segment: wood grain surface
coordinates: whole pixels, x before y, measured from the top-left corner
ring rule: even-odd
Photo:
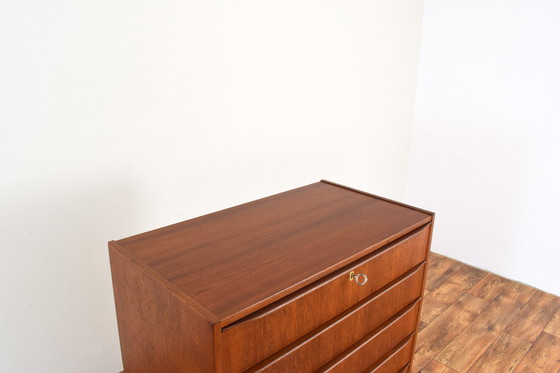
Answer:
[[[468,371],[469,373],[488,372],[512,372],[517,366],[530,348],[532,344],[506,333],[501,333],[497,338]]]
[[[344,353],[321,368],[317,370],[317,373],[352,372],[363,372],[374,363],[379,360],[393,348],[415,331],[417,316],[419,309],[419,301],[405,308],[405,309],[351,347]]]
[[[253,371],[310,373],[319,369],[326,371],[361,372],[370,368],[376,372],[409,371],[426,279],[426,263],[433,226],[433,213],[326,181],[323,181],[159,229],[109,243],[117,316],[125,373],[227,373]],[[455,276],[456,281],[474,283],[475,271],[464,270]],[[350,271],[361,275],[362,285],[352,279]]]
[[[125,371],[134,373],[207,372],[214,372],[213,339],[213,326],[203,315],[187,305],[184,299],[166,288],[159,280],[148,273],[140,266],[131,261],[117,246],[112,245],[109,250],[111,263],[116,310],[123,363]],[[196,336],[196,338],[184,338],[189,335]]]
[[[428,365],[421,370],[422,373],[458,373],[458,372],[454,370],[435,360],[432,360]]]
[[[226,325],[342,267],[430,221],[433,215],[413,209],[323,182],[300,188],[118,241],[122,246],[168,281],[204,307]]]
[[[435,320],[426,326],[418,335],[416,350],[414,358],[414,366],[418,369],[424,368],[432,360],[468,325],[486,308],[488,302],[466,293],[448,308]]]
[[[411,336],[397,346],[385,356],[381,359],[382,361],[375,364],[375,366],[367,369],[366,372],[371,373],[390,373],[399,372],[407,368],[413,348],[413,337]]]
[[[537,290],[533,296],[506,329],[505,332],[522,339],[528,342],[533,343],[551,320],[555,313],[560,307],[560,298],[542,291]]]
[[[560,307],[551,320],[547,325],[544,330],[544,331],[557,337],[560,338]]]
[[[442,312],[454,303],[468,290],[484,277],[485,273],[475,268],[462,265],[460,266],[454,266],[455,272],[448,276],[445,273],[446,281],[436,281],[439,285],[424,297],[423,312],[423,316],[422,320],[426,323],[429,323],[439,316]]]
[[[421,287],[424,267],[422,265],[406,276],[379,293],[341,314],[337,318],[285,349],[280,351],[247,372],[313,372],[343,352],[347,347],[351,346],[388,319],[419,297]],[[406,362],[410,361],[410,356],[406,356]]]
[[[507,287],[502,294],[498,295],[494,301],[490,303],[488,307],[453,340],[437,357],[437,360],[454,369],[461,372],[466,370],[476,362],[476,361],[514,318],[535,292],[535,290],[515,283]],[[466,350],[464,346],[470,346]]]
[[[425,295],[426,300],[421,317],[422,330],[418,334],[418,338],[413,365],[411,372],[438,373],[442,372],[475,373],[518,373],[522,372],[543,373],[560,373],[560,298],[487,272],[482,278],[478,275],[470,279],[480,278],[478,282],[466,281],[462,288],[455,279],[464,277],[471,267],[463,263],[432,253],[429,260],[428,277],[432,290]],[[473,274],[481,271],[473,268]]]
[[[512,281],[496,275],[489,272],[485,277],[474,286],[470,289],[469,293],[477,297],[490,302],[503,291],[506,287],[512,283]]]
[[[515,373],[531,373],[560,372],[560,339],[552,335],[545,332],[542,332],[531,347],[515,371]]]
[[[324,280],[293,294],[287,299],[269,306],[225,328],[222,334],[224,348],[223,352],[224,364],[233,372],[243,371],[341,313],[370,295],[423,261],[426,256],[428,229],[420,228],[379,251],[375,252],[355,263],[351,267],[333,274]],[[349,279],[350,270],[368,275],[368,280],[365,285],[359,286]],[[414,299],[421,295],[421,284],[424,273],[423,266],[416,282],[410,289],[415,291]],[[410,299],[404,304],[397,298],[391,297],[394,302],[402,305],[395,312],[413,299]],[[264,337],[268,343],[259,343]],[[312,365],[315,360],[311,359],[307,362]],[[387,304],[387,310],[393,310],[391,306]],[[278,330],[278,325],[283,325],[282,329]],[[291,360],[284,359],[283,364]],[[245,352],[251,350],[251,355]],[[403,291],[404,295],[410,294]],[[385,314],[385,319],[390,316]]]

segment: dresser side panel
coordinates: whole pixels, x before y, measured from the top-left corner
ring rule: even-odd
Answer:
[[[167,373],[172,372],[183,373],[214,372],[214,326],[187,302],[172,291],[160,280],[154,277],[132,260],[113,243],[109,243],[109,249],[116,310],[124,369],[126,373]]]

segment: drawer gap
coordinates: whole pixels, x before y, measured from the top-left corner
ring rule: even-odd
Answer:
[[[318,368],[317,373],[328,371],[331,367],[336,365],[348,355],[362,346],[366,344],[371,340],[379,335],[386,330],[402,316],[413,309],[419,302],[421,298],[417,298],[417,299],[413,301],[378,327],[376,328],[358,341],[349,347],[339,355],[319,369]]]
[[[366,370],[365,373],[371,373],[376,369],[382,364],[391,358],[395,355],[409,343],[411,339],[414,335],[414,333],[412,333],[400,342],[392,349]],[[399,368],[399,372],[401,372],[407,367],[408,363],[403,366],[404,367]]]
[[[296,346],[303,343],[317,334],[326,329],[332,324],[343,318],[355,309],[360,307],[365,302],[361,302],[350,309],[332,319],[327,323],[317,328],[311,332],[305,335],[271,356],[245,371],[245,373],[251,373],[260,371],[278,359],[282,358],[282,356]],[[339,356],[343,356],[358,346],[364,343],[377,334],[384,330],[403,315],[409,311],[418,303],[420,298],[418,297],[396,313],[369,333],[367,334],[341,353]],[[393,285],[389,285],[384,288],[389,288]],[[336,360],[339,357],[335,357],[332,361]],[[414,272],[411,270],[409,274],[410,275]],[[403,275],[403,279],[407,277]],[[331,363],[332,362],[328,362],[327,365]]]

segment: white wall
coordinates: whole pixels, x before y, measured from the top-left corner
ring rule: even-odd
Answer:
[[[121,367],[106,242],[325,178],[395,198],[404,196],[418,59],[423,2],[399,0],[325,1],[55,1],[22,0],[0,2],[0,235],[2,242],[0,268],[0,371],[8,373],[116,373]]]
[[[489,1],[427,0],[425,10],[418,86],[407,201],[435,211],[437,215],[433,250],[505,276],[560,295],[560,278],[558,267],[560,252],[557,235],[560,231],[559,211],[560,207],[560,50],[559,46],[560,24],[560,1]]]

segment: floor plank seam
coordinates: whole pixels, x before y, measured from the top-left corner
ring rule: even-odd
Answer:
[[[429,296],[428,303],[420,318],[422,326],[414,354],[422,353],[421,366],[414,364],[411,369],[412,373],[424,372],[429,373],[457,373],[498,372],[518,373],[529,371],[535,373],[560,373],[560,297],[547,293],[528,285],[502,277],[441,255],[435,254],[428,270],[428,279],[424,298]],[[438,345],[437,338],[445,338]],[[447,332],[437,332],[443,329]]]

